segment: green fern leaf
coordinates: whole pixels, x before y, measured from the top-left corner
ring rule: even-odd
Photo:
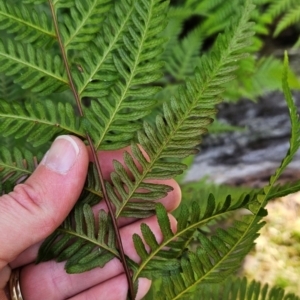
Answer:
[[[201,31],[201,27],[199,27],[194,30],[174,47],[169,51],[167,55],[165,53],[166,61],[166,69],[175,79],[180,81],[184,79],[188,76],[191,76],[199,59],[199,52],[202,47],[202,43],[204,42],[203,36]]]
[[[109,11],[106,22],[104,22],[100,32],[95,40],[89,44],[89,49],[81,52],[78,61],[82,71],[78,74],[73,72],[74,79],[77,86],[78,93],[82,97],[91,97],[100,98],[108,95],[108,89],[112,80],[112,82],[118,78],[118,75],[115,69],[112,59],[112,51],[116,49],[120,44],[123,35],[128,29],[128,27],[131,22],[131,15],[134,9],[134,6],[131,0],[127,0],[120,2],[116,2],[113,8]]]
[[[168,286],[166,294],[162,299],[178,299],[183,296],[187,297],[196,290],[194,288],[204,284],[217,284],[234,272],[239,268],[242,260],[254,245],[254,241],[258,235],[257,233],[264,224],[260,223],[253,224],[253,216],[243,218],[240,222],[236,222],[233,227],[225,231],[219,231],[220,234],[208,238],[201,234],[197,235],[201,246],[194,252],[188,251],[181,259],[181,272],[174,272],[169,276],[164,276],[164,285]],[[243,229],[249,225],[251,223],[251,230],[245,235]]]
[[[1,178],[0,182],[2,187],[1,186],[0,194],[10,192],[16,184],[24,181],[33,171],[36,167],[38,163],[40,155],[38,155],[39,158],[35,157],[30,151],[26,150],[21,151],[17,148],[10,149],[10,150],[4,147],[0,147],[0,174]]]
[[[294,24],[295,24],[299,23],[300,19],[300,5],[298,2],[297,5],[296,5],[289,10],[281,19],[278,24],[274,33],[274,35],[275,37],[279,35],[283,30]]]
[[[144,242],[137,234],[133,236],[134,243],[138,253],[141,258],[141,262],[139,266],[136,270],[133,279],[135,280],[140,276],[156,276],[160,273],[163,273],[167,270],[174,270],[175,266],[178,270],[178,264],[175,259],[181,256],[190,243],[197,235],[196,233],[204,227],[223,216],[228,215],[229,211],[233,211],[239,208],[244,208],[255,195],[245,195],[235,200],[228,196],[218,203],[212,194],[206,200],[202,198],[201,208],[195,200],[190,205],[190,210],[187,206],[183,205],[177,220],[177,229],[176,234],[172,232],[166,210],[161,204],[157,204],[156,209],[156,213],[159,225],[163,235],[163,239],[160,244],[156,241],[150,229],[147,225],[143,224],[141,228]],[[219,230],[217,235],[221,236],[226,235],[225,230]],[[145,252],[146,247],[144,244],[145,242],[151,251]],[[155,266],[158,260],[160,263],[160,267]],[[155,269],[156,273],[152,273]]]
[[[204,15],[206,18],[201,26],[203,32],[208,36],[216,33],[223,29],[228,23],[227,19],[234,15],[239,10],[237,9],[240,5],[244,5],[245,1],[243,0],[234,0],[230,2],[217,0],[209,1],[211,0],[206,0],[200,2],[195,9],[200,15]]]
[[[233,277],[218,285],[208,285],[202,288],[197,291],[198,297],[208,300],[217,300],[221,298],[225,300],[244,300],[248,299],[267,300],[298,300],[300,299],[297,295],[285,293],[283,289],[279,287],[271,287],[267,284],[263,285],[261,283],[254,281],[248,282],[246,278],[235,278]],[[194,300],[194,297],[190,298]]]
[[[53,29],[45,12],[39,11],[38,13],[32,6],[28,6],[28,7],[24,5],[18,6],[15,4],[11,4],[7,1],[1,0],[0,3],[0,29],[5,31],[14,35],[15,40],[22,41],[26,43],[35,43],[40,46],[46,44],[55,40],[55,33]]]
[[[164,28],[166,23],[165,20],[166,15],[163,13],[166,9],[168,2],[154,1],[144,1],[135,3],[131,18],[131,24],[128,28],[128,32],[123,37],[124,47],[119,48],[112,56],[115,69],[119,72],[119,81],[110,88],[110,96],[97,102],[92,103],[91,107],[86,112],[86,116],[90,124],[87,128],[94,140],[96,149],[108,149],[124,147],[129,144],[132,138],[140,126],[137,122],[150,112],[155,100],[153,96],[157,93],[158,87],[150,87],[150,84],[161,77],[161,68],[163,64],[155,59],[162,51],[162,46],[164,39],[156,37]]]
[[[56,56],[54,58],[43,50],[38,48],[34,48],[31,44],[25,45],[19,44],[8,39],[6,47],[2,41],[0,41],[0,71],[9,76],[15,75],[15,82],[21,84],[24,89],[31,88],[32,92],[36,92],[42,95],[47,95],[51,93],[64,90],[68,87],[68,81],[65,73],[62,69],[62,63],[60,57]]]
[[[70,104],[56,103],[54,104],[51,100],[46,100],[43,102],[37,102],[33,105],[28,101],[24,103],[24,106],[17,102],[8,102],[4,100],[0,100],[0,130],[4,137],[13,136],[17,139],[26,136],[28,142],[32,143],[33,146],[40,146],[52,140],[56,136],[60,134],[73,134],[81,137],[85,136],[84,132],[80,126],[79,118],[74,117],[74,110]]]
[[[216,112],[214,105],[219,102],[219,96],[223,89],[223,84],[233,78],[232,73],[236,67],[235,62],[246,55],[239,52],[249,44],[248,37],[252,36],[251,28],[252,24],[247,22],[253,8],[247,1],[247,5],[243,10],[232,29],[219,39],[210,55],[201,59],[200,70],[196,71],[195,79],[189,79],[184,87],[179,88],[177,97],[163,105],[163,116],[157,116],[155,126],[144,122],[143,131],[138,132],[137,140],[150,158],[146,160],[140,148],[132,145],[132,157],[128,154],[124,154],[124,161],[134,177],[133,184],[127,187],[126,183],[131,180],[126,172],[116,172],[112,174],[112,179],[115,184],[116,191],[108,182],[107,187],[110,199],[114,199],[114,203],[116,207],[116,217],[122,216],[139,216],[139,212],[127,207],[130,199],[159,199],[165,195],[165,190],[162,189],[160,194],[149,190],[137,197],[136,193],[146,179],[160,179],[170,178],[182,172],[186,166],[175,161],[197,152],[197,148],[201,140],[201,135],[207,131],[206,127],[212,122],[212,117]],[[135,171],[134,158],[142,168],[141,172]],[[121,182],[126,184],[118,184]]]
[[[298,181],[294,183],[289,183],[282,186],[283,185],[274,186],[271,191],[270,197],[268,198],[272,199],[275,199],[283,197],[288,195],[294,193],[298,192],[300,189],[300,182]]]
[[[95,220],[94,213],[90,205],[94,201],[87,197],[85,203],[81,202],[75,206],[74,213],[75,221],[69,216],[57,230],[45,240],[39,250],[37,262],[45,261],[55,259],[58,261],[66,261],[65,268],[68,273],[79,273],[87,271],[97,267],[102,267],[109,261],[115,257],[119,257],[119,254],[116,248],[114,231],[108,216],[107,213],[101,210],[98,215],[99,230],[95,229]]]
[[[111,0],[86,0],[84,1],[72,1],[72,7],[68,2],[57,3],[56,8],[64,9],[63,17],[62,20],[64,24],[60,23],[60,32],[64,41],[64,46],[66,50],[74,49],[81,50],[85,48],[87,43],[91,41],[95,38],[99,31],[105,18],[107,13],[111,6]]]
[[[15,84],[12,79],[11,77],[8,77],[3,74],[0,74],[0,94],[2,99],[6,99],[9,101],[13,101],[20,100],[24,99],[24,92],[19,85]]]
[[[47,2],[47,0],[24,0],[22,1],[26,4],[41,4]]]
[[[283,30],[288,26],[298,20],[299,20],[299,2],[296,0],[272,0],[269,8],[267,12],[267,15],[271,16],[271,18],[280,17],[283,13],[283,16],[277,25],[274,34],[274,36],[276,36]]]
[[[276,171],[274,175],[270,179],[270,184],[273,185],[280,176],[284,170],[291,161],[298,150],[300,146],[300,123],[299,116],[297,111],[297,107],[294,102],[288,82],[288,75],[289,65],[287,52],[285,52],[284,63],[284,69],[282,82],[283,90],[285,97],[289,110],[290,117],[291,123],[291,132],[290,145],[286,157],[282,161],[280,167]]]
[[[226,231],[218,229],[216,234],[209,238],[200,233],[197,234],[200,245],[196,252],[183,253],[181,260],[181,272],[176,272],[173,268],[171,276],[164,276],[165,284],[168,299],[177,299],[184,295],[188,296],[194,291],[196,286],[209,283],[218,283],[224,278],[239,268],[241,261],[250,250],[258,233],[259,229],[263,226],[262,218],[267,212],[263,209],[271,195],[276,181],[299,147],[298,139],[299,135],[299,125],[296,107],[292,100],[287,81],[288,63],[286,55],[285,60],[285,72],[283,78],[283,86],[290,111],[292,126],[292,135],[290,143],[290,149],[282,163],[270,180],[270,184],[254,197],[238,203],[249,208],[253,215],[245,216],[239,221],[235,221],[234,225]],[[215,210],[214,202],[211,202],[207,207],[205,215],[210,216]],[[187,225],[186,217],[182,217],[183,225],[179,223],[178,228],[189,228]],[[142,263],[150,259],[143,252]],[[230,201],[224,205],[227,212],[230,207]],[[175,245],[170,243],[169,248],[174,249]],[[147,243],[147,238],[145,235],[144,239]],[[135,277],[140,271],[141,269],[136,272]],[[156,246],[156,254],[159,247]],[[197,211],[194,207],[192,211]],[[187,216],[186,211],[183,215]],[[153,252],[150,251],[150,257]],[[165,215],[164,220],[168,217]]]

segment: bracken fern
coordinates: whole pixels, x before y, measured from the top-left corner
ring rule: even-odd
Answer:
[[[234,3],[219,1],[186,1],[183,10],[169,7],[169,1],[153,0],[83,0],[46,1],[26,0],[17,7],[13,1],[0,0],[0,28],[3,38],[0,44],[1,97],[0,104],[0,134],[3,139],[19,139],[32,150],[9,145],[0,149],[1,193],[7,193],[18,183],[26,179],[34,170],[40,158],[40,149],[45,149],[56,136],[62,134],[74,134],[90,145],[93,150],[111,150],[130,146],[130,151],[124,153],[124,165],[114,160],[114,172],[110,174],[111,181],[103,182],[98,165],[91,164],[84,189],[77,204],[64,222],[41,246],[37,262],[53,259],[66,262],[66,272],[77,273],[103,266],[113,258],[119,258],[132,273],[129,284],[136,286],[138,277],[145,276],[154,280],[152,294],[157,294],[162,274],[165,293],[156,295],[155,299],[197,298],[195,291],[205,299],[217,299],[220,291],[230,299],[244,299],[244,294],[261,293],[265,299],[267,289],[253,283],[249,286],[243,281],[227,278],[238,269],[244,257],[251,249],[261,227],[267,201],[300,189],[299,184],[278,187],[276,181],[299,148],[299,122],[288,84],[288,62],[285,58],[283,86],[292,122],[292,134],[289,152],[267,186],[263,189],[237,197],[226,196],[217,198],[212,195],[199,201],[200,195],[196,195],[189,207],[183,204],[177,216],[178,226],[175,234],[171,229],[166,209],[156,202],[172,190],[168,185],[149,183],[149,179],[157,180],[176,177],[187,168],[181,160],[197,152],[201,137],[215,118],[216,108],[229,82],[234,80],[239,65],[245,61],[254,33],[254,23],[250,20],[256,12],[251,0],[239,0]],[[135,234],[132,241],[141,260],[138,264],[125,257],[118,241],[119,233],[113,223],[121,217],[146,218],[154,213],[157,217],[163,238],[159,243],[146,223],[141,226],[142,237]],[[218,8],[218,13],[197,27],[178,43],[177,37],[181,31],[183,19],[193,12],[201,14]],[[250,214],[236,221],[226,230],[220,228],[208,237],[203,229],[239,208],[248,209]],[[226,28],[216,40],[211,50],[199,57],[199,47],[207,36]],[[106,197],[116,211],[93,213],[92,207]],[[168,73],[180,82],[171,89],[165,85]],[[282,291],[274,289],[270,293],[274,293],[278,299],[299,299],[283,297]],[[234,12],[230,25],[223,20]],[[27,92],[20,97],[21,88]],[[78,103],[72,99],[72,92]],[[228,292],[231,286],[234,292]],[[33,146],[39,147],[35,152]]]

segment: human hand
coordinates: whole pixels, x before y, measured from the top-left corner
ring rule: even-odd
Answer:
[[[51,261],[36,265],[34,263],[40,244],[49,235],[62,223],[76,202],[81,192],[86,178],[89,159],[89,151],[82,141],[76,137],[62,136],[57,138],[33,174],[22,184],[17,185],[12,193],[0,196],[0,300],[9,299],[6,287],[13,269],[20,268],[20,287],[24,300],[96,299],[115,300],[126,299],[128,286],[121,262],[117,259],[113,259],[102,268],[97,268],[81,274],[67,274],[64,269],[64,263],[58,263]],[[138,263],[139,258],[133,246],[132,237],[134,233],[140,234],[140,226],[142,222],[148,224],[156,236],[158,241],[162,240],[162,236],[155,216],[142,220],[126,219],[120,219],[118,222],[125,254]],[[116,159],[122,162],[123,150],[100,152],[99,158],[105,180],[109,180],[109,175],[113,169],[112,160]],[[163,183],[171,186],[175,189],[167,195],[164,199],[160,200],[168,211],[175,209],[180,201],[180,190],[175,180],[164,180]],[[151,283],[147,278],[140,278],[137,299],[141,299],[147,292],[150,287]],[[171,226],[175,231],[176,221],[170,216]],[[102,202],[93,209],[98,210],[106,207]]]

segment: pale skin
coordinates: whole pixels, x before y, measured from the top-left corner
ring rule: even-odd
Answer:
[[[119,300],[126,299],[128,286],[121,262],[117,259],[113,259],[103,268],[99,268],[80,274],[68,275],[64,269],[64,263],[58,263],[51,261],[35,265],[34,263],[39,247],[43,240],[61,224],[71,210],[79,196],[84,184],[87,172],[88,162],[92,158],[89,150],[80,139],[72,136],[64,136],[54,142],[56,148],[52,146],[46,158],[44,158],[32,175],[22,184],[17,185],[12,193],[0,196],[0,300],[7,300],[7,285],[12,269],[21,267],[20,284],[24,300],[57,300],[68,299],[77,300],[92,299]],[[143,220],[123,219],[118,220],[122,240],[126,255],[138,263],[139,258],[133,246],[132,237],[134,233],[140,233],[140,224],[144,222],[150,226],[158,241],[163,240],[155,216]],[[116,159],[122,162],[123,152],[130,149],[121,149],[123,150],[98,152],[98,156],[105,179],[109,181],[109,174],[113,169],[111,160]],[[160,200],[169,212],[175,209],[179,204],[181,196],[180,189],[175,180],[161,180],[160,183],[169,185],[174,188],[165,198]],[[140,278],[138,291],[136,299],[142,299],[148,291],[151,285],[151,281],[145,278]],[[176,230],[176,221],[170,214],[171,229]],[[95,213],[101,208],[106,209],[105,203],[101,203],[94,208]]]

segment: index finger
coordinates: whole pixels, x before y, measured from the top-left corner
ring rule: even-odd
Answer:
[[[110,175],[114,170],[113,161],[116,160],[122,164],[130,178],[134,179],[132,174],[128,169],[124,161],[124,153],[127,152],[131,155],[131,148],[129,146],[118,150],[100,151],[97,153],[102,173],[104,180],[110,181]],[[166,185],[170,187],[170,192],[164,197],[156,201],[161,202],[166,208],[168,212],[175,210],[178,206],[181,200],[181,190],[177,182],[173,179],[165,179],[161,180],[155,179],[142,180],[148,183]],[[106,205],[102,201],[100,204],[96,205],[95,210],[103,209],[107,211]],[[149,161],[149,156],[139,144],[139,147],[146,160]],[[90,148],[88,148],[89,157],[92,162],[94,161],[92,152]],[[142,171],[142,168],[138,162],[133,158],[139,171]],[[147,191],[146,190],[138,188],[137,192],[143,193]],[[122,220],[120,225],[128,224],[128,220],[124,224]]]
[[[130,176],[130,172],[129,172],[127,167],[124,162],[124,153],[127,152],[131,155],[132,151],[130,146],[115,150],[99,151],[98,150],[97,155],[101,168],[102,174],[104,179],[109,181],[110,179],[110,175],[114,170],[113,161],[116,160],[120,162],[125,168]],[[94,158],[90,147],[87,147],[88,149],[89,158],[90,162],[94,162]],[[149,161],[149,158],[146,152],[139,146],[140,149],[147,161]],[[135,159],[134,160],[139,170],[141,170],[141,166],[139,165]]]

